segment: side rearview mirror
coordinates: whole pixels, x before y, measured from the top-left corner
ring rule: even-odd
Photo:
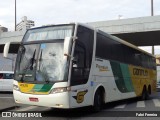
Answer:
[[[3,57],[8,59],[12,59],[8,57],[9,52],[11,54],[17,54],[20,44],[20,42],[9,42],[4,45],[3,53]]]
[[[64,56],[70,56],[71,47],[72,43],[72,37],[65,37],[64,44]]]
[[[8,58],[8,55],[10,46],[10,42],[9,42],[5,44],[3,52],[3,56],[4,58]]]

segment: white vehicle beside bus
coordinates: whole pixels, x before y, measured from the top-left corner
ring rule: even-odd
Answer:
[[[0,91],[6,91],[13,92],[13,80],[14,72],[12,71],[0,71]]]
[[[50,107],[57,108],[64,108],[66,109],[87,106],[93,106],[95,111],[99,111],[104,103],[125,99],[141,96],[143,99],[147,99],[152,92],[156,91],[156,64],[154,56],[146,52],[127,42],[96,29],[94,29],[86,25],[75,23],[77,24],[66,24],[49,26],[34,28],[27,31],[21,43],[18,53],[16,61],[15,73],[13,89],[14,98],[16,103]],[[4,57],[7,57],[9,47],[11,43],[6,43],[4,50]]]

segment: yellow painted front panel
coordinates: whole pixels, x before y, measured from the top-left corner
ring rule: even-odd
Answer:
[[[25,93],[31,91],[33,89],[34,85],[35,84],[22,83],[18,83],[20,90],[20,91]]]

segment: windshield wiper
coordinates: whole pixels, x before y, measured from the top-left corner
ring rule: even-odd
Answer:
[[[39,61],[39,71],[40,69],[42,58],[42,49],[41,51]]]
[[[30,70],[33,70],[33,65],[35,61],[35,60],[36,48],[31,59],[30,60],[31,65],[30,68],[29,66]]]
[[[24,78],[29,67],[30,70],[33,70],[33,65],[35,61],[35,59],[36,49],[35,49],[32,57],[29,62],[29,63],[25,68],[23,72],[24,73],[18,74],[22,76],[21,77],[20,81],[23,82],[24,80]]]

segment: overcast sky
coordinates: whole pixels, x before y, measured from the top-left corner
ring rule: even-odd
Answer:
[[[123,19],[130,18],[149,16],[151,15],[151,0],[17,0],[17,22],[20,22],[22,17],[26,16],[31,20],[35,21],[35,26],[40,26],[48,24],[70,23],[71,22],[84,22],[82,23],[89,22],[102,21],[109,20],[113,20],[118,19],[118,16],[121,15],[123,16]],[[10,29],[8,30],[13,32],[14,28],[14,4],[15,0],[0,0],[0,25],[4,26]],[[160,15],[160,0],[154,0],[154,15]]]
[[[118,19],[118,16],[121,15],[125,18],[132,18],[137,17],[150,16],[151,12],[150,13],[151,0],[17,0],[17,22],[20,22],[22,17],[27,15],[28,19],[30,19],[35,21],[35,25],[38,26],[49,24],[65,23],[74,22],[93,22],[98,21],[113,20]],[[14,1],[16,0],[0,0],[0,25],[4,26],[9,28],[9,30],[14,30]],[[160,0],[154,0],[154,11],[155,15],[160,15]]]

